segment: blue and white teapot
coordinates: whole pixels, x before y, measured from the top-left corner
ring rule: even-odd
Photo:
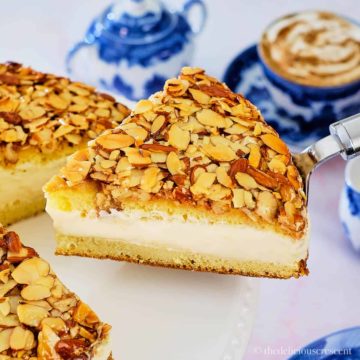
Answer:
[[[189,65],[192,58],[194,46],[193,42],[194,36],[202,30],[206,17],[206,10],[202,0],[189,0],[185,4],[182,12],[173,12],[169,10],[159,0],[120,0],[106,9],[101,15],[92,22],[83,40],[72,48],[67,57],[67,68],[70,75],[76,79],[88,82],[124,96],[130,100],[136,100],[144,98],[161,89],[166,79],[177,75],[182,66]],[[195,10],[198,10],[196,21],[189,20],[194,18]]]

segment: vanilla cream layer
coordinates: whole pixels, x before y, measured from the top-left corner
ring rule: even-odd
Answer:
[[[111,211],[111,213],[101,212],[99,217],[92,213],[83,218],[78,211],[63,212],[47,205],[47,211],[54,221],[54,226],[56,230],[65,235],[106,238],[112,241],[121,240],[138,245],[149,246],[158,246],[165,247],[171,250],[180,250],[226,258],[240,260],[269,262],[288,265],[297,263],[298,261],[307,257],[308,238],[293,240],[292,238],[270,231],[259,229],[245,225],[233,225],[225,223],[208,224],[205,218],[203,221],[189,217],[186,221],[179,215],[170,215],[159,212],[146,213],[141,211]]]
[[[65,158],[55,160],[44,163],[35,163],[29,162],[25,163],[21,163],[12,168],[0,168],[0,208],[19,201],[21,202],[38,196],[42,196],[42,187],[53,175],[57,174],[59,170],[65,163]]]
[[[293,81],[312,86],[334,86],[360,80],[360,26],[352,23],[345,19],[334,14],[325,12],[310,11],[284,17],[270,26],[264,34],[261,46],[264,59],[277,72]]]

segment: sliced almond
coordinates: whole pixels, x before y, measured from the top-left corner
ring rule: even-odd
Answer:
[[[42,285],[29,285],[24,288],[23,288],[21,292],[21,296],[26,300],[41,300],[51,296],[50,287],[49,287]]]
[[[245,202],[244,195],[245,190],[243,189],[233,189],[233,196],[232,201],[234,208],[241,208],[245,206]]]
[[[163,127],[165,124],[166,120],[164,116],[162,115],[160,115],[156,117],[151,126],[151,134],[155,134],[159,132]]]
[[[266,220],[270,221],[274,219],[276,215],[278,207],[278,204],[275,197],[271,192],[267,191],[261,191],[257,199],[257,214],[259,215]]]
[[[153,103],[149,100],[140,100],[136,105],[133,111],[134,114],[141,114],[146,112],[152,110],[153,106]]]
[[[152,192],[154,187],[156,186],[158,182],[158,178],[157,177],[160,171],[160,169],[156,167],[149,167],[151,168],[147,168],[144,172],[144,174],[141,180],[141,189],[147,192]]]
[[[205,194],[209,191],[208,190],[213,184],[216,178],[216,174],[214,173],[207,173],[207,172],[200,174],[200,175],[196,181],[195,184],[190,187],[191,192],[196,195],[201,194]]]
[[[248,174],[246,173],[239,172],[237,173],[236,173],[235,177],[240,186],[241,186],[247,190],[251,189],[255,189],[259,186],[258,185],[254,178]]]
[[[261,136],[261,139],[265,144],[266,145],[278,153],[286,155],[289,153],[289,150],[287,146],[280,138],[275,135],[271,134],[266,134]]]
[[[173,175],[181,173],[182,168],[182,164],[179,158],[175,152],[170,152],[168,156],[167,155],[166,164],[168,169],[171,174]]]
[[[5,329],[0,332],[0,352],[2,352],[9,349],[10,347],[10,338],[13,331],[13,329]]]
[[[112,134],[107,134],[99,137],[96,141],[96,143],[103,147],[104,149],[109,150],[121,149],[127,147],[131,146],[135,141],[135,139],[131,136],[124,134],[114,134],[110,133]]]
[[[255,168],[258,168],[260,163],[261,157],[260,147],[256,144],[249,144],[250,150],[249,159],[248,157],[249,165]]]
[[[198,121],[202,124],[207,126],[211,126],[221,128],[225,128],[226,124],[224,117],[212,110],[208,109],[202,109],[196,113],[196,117]]]
[[[232,179],[231,178],[228,174],[224,167],[217,167],[216,170],[217,181],[224,186],[229,188],[233,187]]]
[[[48,275],[50,269],[49,264],[42,259],[35,257],[37,258],[32,258],[24,261],[19,265],[15,269],[12,273],[12,276],[18,284],[30,284],[40,278]]]
[[[26,304],[20,304],[17,308],[17,314],[20,321],[22,323],[29,326],[35,327],[39,326],[40,322],[46,317],[48,316],[48,311],[42,307],[34,305]]]
[[[230,161],[234,160],[237,156],[235,152],[228,146],[221,144],[216,145],[218,146],[214,146],[210,144],[206,144],[202,148],[207,155],[211,158],[217,161]]]
[[[173,124],[170,129],[168,134],[169,136],[169,140],[168,140],[170,144],[171,145],[180,150],[186,150],[189,144],[190,140],[190,135],[189,131],[183,130],[177,125]]]

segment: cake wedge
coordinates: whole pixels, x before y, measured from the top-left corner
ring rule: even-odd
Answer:
[[[275,131],[265,122],[257,108],[240,95],[232,92],[224,85],[198,68],[183,68],[179,78],[167,80],[163,91],[137,103],[131,115],[116,129],[108,131],[89,143],[89,147],[72,155],[59,176],[55,176],[45,187],[47,211],[54,221],[57,241],[57,254],[107,258],[182,269],[279,278],[299,277],[308,273],[306,262],[308,254],[308,219],[303,185],[288,148]]]
[[[35,250],[22,244],[18,235],[12,231],[8,231],[0,225],[0,250],[1,254],[0,271],[0,358],[4,360],[9,359],[37,359],[41,360],[90,359],[102,360],[111,359],[110,338],[110,326],[102,322],[89,306],[82,302],[77,295],[66,288],[59,279],[45,260],[39,257]]]
[[[87,146],[87,141],[97,136],[104,130],[115,127],[129,114],[129,110],[123,105],[118,103],[109,95],[96,93],[94,88],[81,83],[72,82],[68,79],[49,74],[42,73],[15,63],[0,64],[0,223],[7,225],[35,214],[44,210],[45,202],[42,190],[43,185],[65,164],[66,156],[78,150]]]

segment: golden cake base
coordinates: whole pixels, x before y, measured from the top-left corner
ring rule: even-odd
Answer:
[[[18,221],[31,217],[39,213],[44,211],[45,207],[45,199],[41,190],[37,195],[30,197],[24,197],[24,199],[16,201],[12,203],[7,203],[3,205],[5,206],[0,205],[0,222],[3,226],[7,226],[12,224]]]
[[[133,244],[123,241],[110,241],[112,240],[96,237],[80,237],[67,235],[57,232],[56,237],[57,244],[56,255],[74,255],[78,256],[131,262],[142,264],[195,271],[212,272],[222,274],[230,274],[243,275],[257,277],[263,277],[287,279],[293,277],[297,278],[309,274],[306,265],[306,259],[292,265],[284,265],[254,261],[241,261],[233,259],[223,259],[211,255],[195,254],[188,251],[182,251],[170,250],[164,247],[158,247],[144,246]]]

